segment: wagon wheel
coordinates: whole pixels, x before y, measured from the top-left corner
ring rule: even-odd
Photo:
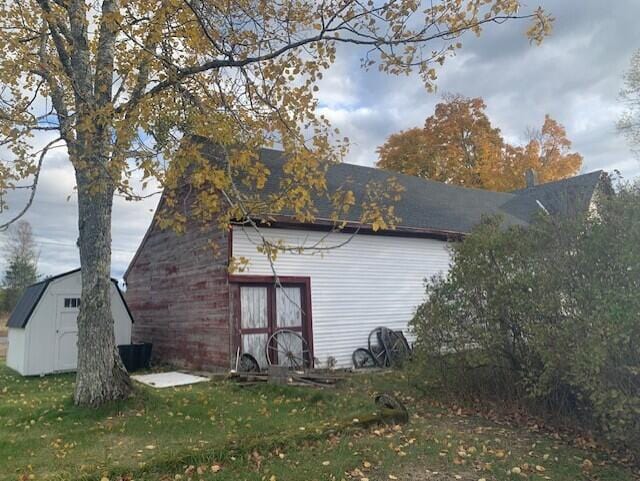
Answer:
[[[387,329],[381,332],[381,336],[382,342],[385,348],[390,365],[400,365],[410,357],[411,351],[408,343],[401,331],[395,331]]]
[[[239,370],[242,372],[260,372],[260,367],[258,362],[255,357],[248,353],[243,353],[240,358],[239,365]]]
[[[411,358],[413,351],[412,347],[409,343],[402,330],[397,330],[399,331],[394,331],[395,333],[399,338],[402,343],[403,347],[403,348],[407,354],[406,355],[407,358]]]
[[[378,407],[382,409],[386,409],[397,412],[397,417],[394,416],[393,422],[399,424],[408,422],[409,418],[409,414],[406,408],[402,402],[396,397],[389,393],[383,393],[376,395],[375,402]]]
[[[368,368],[376,367],[377,363],[374,356],[370,350],[363,348],[359,348],[354,351],[352,358],[353,364],[355,369]]]
[[[287,329],[281,329],[276,331],[268,338],[265,350],[268,364],[283,366],[296,370],[304,369],[308,364],[308,360],[310,356],[308,345],[304,338],[297,332]]]
[[[372,354],[377,365],[381,367],[388,367],[390,363],[386,349],[383,340],[386,337],[388,329],[384,327],[378,327],[370,332],[368,339],[368,349]]]
[[[375,403],[378,407],[382,408],[407,412],[407,410],[403,403],[395,396],[389,393],[381,393],[376,395],[374,399]]]

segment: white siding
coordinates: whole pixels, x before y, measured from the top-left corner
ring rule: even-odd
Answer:
[[[25,355],[25,329],[9,328],[8,331],[8,336],[9,348],[7,352],[6,365],[11,368],[21,373],[24,373]]]
[[[55,325],[56,319],[56,311],[55,298],[49,294],[52,286],[48,286],[34,310],[25,328],[25,349],[26,353],[25,370],[22,374],[27,375],[38,375],[50,373],[55,371],[55,366],[54,361],[56,341]]]
[[[313,323],[314,354],[322,367],[326,366],[328,356],[333,356],[341,367],[350,367],[352,352],[358,347],[366,347],[369,332],[377,326],[384,326],[405,331],[415,309],[424,299],[424,279],[449,269],[450,255],[447,243],[440,240],[361,234],[353,237],[349,243],[336,249],[314,253],[280,253],[275,263],[278,275],[309,277],[311,281],[311,295]],[[235,226],[233,234],[233,256],[248,258],[250,262],[246,271],[237,275],[273,275],[268,260],[256,250],[257,235],[248,229]],[[282,240],[288,245],[309,246],[321,242],[324,247],[336,245],[349,239],[350,234],[338,233],[329,234],[313,231],[264,228],[261,233],[273,241]]]
[[[112,282],[111,289],[111,303],[112,313],[114,320],[115,339],[116,345],[125,344],[130,344],[131,342],[132,321],[120,294],[116,286]]]

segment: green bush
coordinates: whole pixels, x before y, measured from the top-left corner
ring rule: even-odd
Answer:
[[[583,219],[541,217],[529,227],[504,229],[498,219],[488,219],[463,241],[452,247],[452,266],[446,277],[434,278],[426,283],[427,301],[418,308],[411,325],[417,337],[416,347],[417,357],[424,367],[423,374],[434,377],[445,388],[459,395],[520,400],[554,413],[577,417],[615,443],[640,452],[640,186],[621,186],[617,194],[599,204],[596,214]]]

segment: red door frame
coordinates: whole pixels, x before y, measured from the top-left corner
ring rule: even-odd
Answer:
[[[272,333],[275,328],[276,318],[276,307],[275,294],[276,280],[274,276],[249,275],[229,275],[229,282],[238,286],[238,290],[235,298],[234,341],[233,352],[236,352],[238,348],[242,346],[241,339],[241,333],[263,332],[263,329],[241,329],[241,321],[240,316],[241,310],[239,288],[243,285],[269,287],[273,288],[268,291],[268,328]],[[285,287],[301,287],[302,327],[302,334],[308,345],[310,358],[311,368],[314,364],[313,328],[311,296],[311,280],[309,277],[289,276],[278,276],[278,280],[281,285]]]

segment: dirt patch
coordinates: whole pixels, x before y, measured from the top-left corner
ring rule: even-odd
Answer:
[[[0,315],[0,338],[5,337],[7,337],[8,333],[8,329],[6,325],[6,324],[8,320],[8,315],[5,313],[1,314]]]
[[[6,323],[8,319],[8,314],[0,314],[0,359],[5,359],[8,346],[8,338],[7,340],[8,332],[8,328],[6,327]]]

